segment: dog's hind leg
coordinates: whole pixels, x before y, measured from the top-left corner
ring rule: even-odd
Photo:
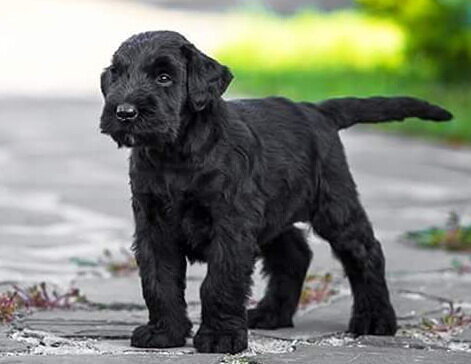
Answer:
[[[261,252],[263,260],[263,272],[269,276],[269,281],[264,298],[258,303],[257,307],[248,311],[248,322],[249,328],[272,329],[293,326],[292,319],[297,307],[306,273],[309,266],[312,255],[305,238],[302,232],[295,227],[291,227],[269,242],[262,248]]]
[[[351,285],[354,300],[351,320],[349,324],[349,331],[355,334],[394,335],[397,329],[395,313],[390,301],[388,290],[385,279],[385,262],[380,244],[375,238],[371,225],[363,208],[359,201],[353,180],[349,172],[344,158],[338,158],[335,163],[326,163],[322,172],[323,177],[320,192],[319,208],[314,217],[312,224],[315,231],[330,243],[334,253],[341,262]]]

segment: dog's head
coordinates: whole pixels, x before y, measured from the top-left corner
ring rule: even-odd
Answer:
[[[104,70],[101,76],[101,90],[105,99],[105,103],[102,114],[100,127],[103,133],[108,134],[121,146],[150,146],[158,144],[174,142],[184,121],[191,120],[192,115],[202,111],[212,102],[221,97],[232,79],[229,69],[199,51],[179,33],[166,31],[158,31],[137,34],[125,41],[113,55],[112,64]]]

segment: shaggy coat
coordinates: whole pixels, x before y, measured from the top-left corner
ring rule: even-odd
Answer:
[[[132,346],[165,348],[184,345],[191,331],[184,296],[187,260],[208,263],[207,275],[201,287],[202,321],[193,341],[199,352],[237,353],[247,348],[247,328],[273,329],[291,326],[312,254],[303,234],[293,223],[308,222],[317,234],[329,242],[335,255],[342,263],[351,286],[354,302],[348,330],[355,334],[392,335],[396,332],[396,320],[385,280],[383,253],[360,202],[347,163],[338,130],[362,122],[378,122],[416,117],[438,121],[451,119],[451,114],[437,106],[409,97],[359,99],[355,98],[333,99],[321,103],[295,102],[279,97],[226,101],[220,98],[232,79],[229,69],[203,54],[177,32],[158,31],[138,34],[125,41],[114,54],[112,64],[101,75],[101,87],[105,100],[101,122],[101,131],[111,136],[120,146],[131,147],[130,168],[132,203],[136,226],[134,248],[140,271],[143,295],[149,311],[149,322],[135,329],[131,341]],[[246,311],[246,302],[250,292],[252,272],[256,258],[263,259],[264,272],[270,277],[265,296],[254,310]]]

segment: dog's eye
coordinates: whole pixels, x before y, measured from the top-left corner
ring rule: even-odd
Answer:
[[[172,84],[172,79],[170,75],[166,73],[162,73],[158,75],[156,80],[158,84],[162,85],[163,86],[168,86]]]

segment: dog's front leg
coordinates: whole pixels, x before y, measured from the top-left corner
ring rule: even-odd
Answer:
[[[149,322],[145,325],[137,327],[132,334],[131,345],[136,347],[155,348],[176,347],[185,345],[186,339],[190,334],[191,323],[187,317],[185,300],[184,296],[186,267],[186,259],[179,245],[162,223],[156,224],[153,218],[153,212],[148,210],[149,206],[134,200],[133,207],[136,224],[136,235],[134,246],[137,261],[141,278],[142,290],[146,305],[149,311]]]
[[[224,228],[216,229],[214,237],[208,250],[207,261],[208,265],[207,276],[203,282],[200,290],[202,306],[202,323],[194,339],[194,346],[200,352],[223,353],[237,353],[248,347],[246,301],[250,292],[251,280],[251,274],[253,270],[255,256],[254,251],[255,241],[239,230],[236,234],[233,230],[240,228],[240,226],[234,226],[230,228]]]

